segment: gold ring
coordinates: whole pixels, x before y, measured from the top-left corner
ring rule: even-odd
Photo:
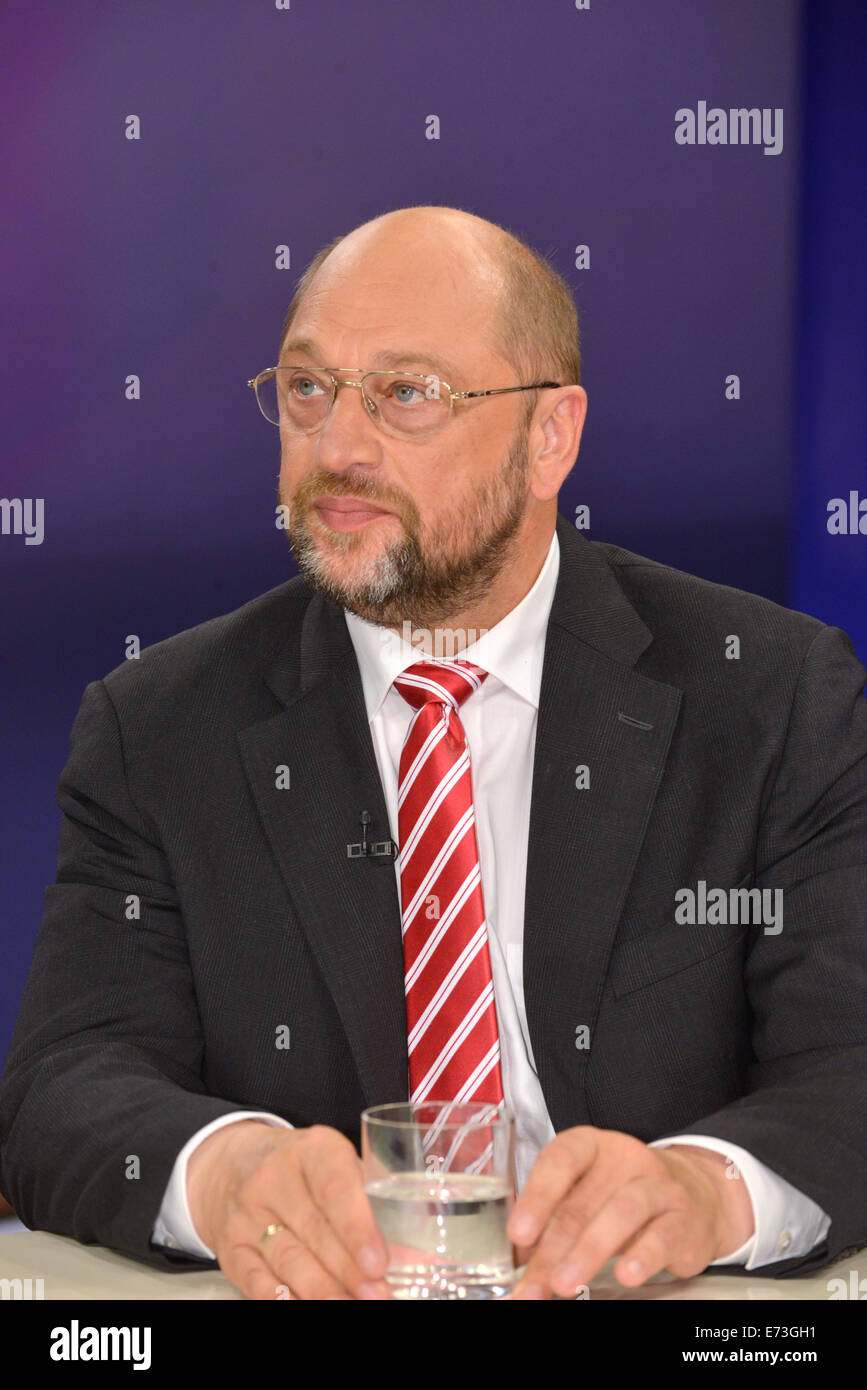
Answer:
[[[263,1251],[265,1241],[269,1237],[281,1230],[286,1229],[284,1225],[277,1223],[279,1224],[271,1224],[268,1226],[259,1240],[260,1251]]]

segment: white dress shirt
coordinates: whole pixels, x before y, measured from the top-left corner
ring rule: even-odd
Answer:
[[[504,1098],[516,1117],[516,1188],[520,1191],[541,1148],[555,1136],[537,1075],[526,1019],[523,985],[523,912],[535,735],[547,625],[559,569],[559,546],[555,531],[544,565],[531,589],[511,613],[460,651],[434,653],[473,661],[489,673],[482,686],[461,705],[460,714],[470,750],[475,817],[500,1044]],[[712,1263],[745,1265],[747,1269],[808,1253],[826,1235],[831,1218],[814,1202],[738,1145],[692,1134],[653,1141],[652,1148],[686,1143],[725,1154],[733,1161],[746,1184],[755,1217],[755,1232],[740,1248]],[[426,654],[389,629],[371,624],[344,609],[357,660],[392,837],[397,843],[397,804],[399,757],[414,711],[393,686],[394,678]],[[271,1112],[238,1111],[214,1120],[191,1136],[176,1159],[153,1234],[153,1242],[213,1260],[216,1256],[199,1238],[191,1222],[186,1196],[186,1160],[199,1142],[222,1125],[255,1118],[283,1127],[292,1127]],[[400,900],[399,859],[394,863]]]

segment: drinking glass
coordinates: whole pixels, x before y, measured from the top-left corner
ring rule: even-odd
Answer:
[[[507,1297],[515,1277],[514,1251],[505,1228],[515,1199],[514,1156],[514,1116],[507,1106],[488,1102],[424,1101],[381,1104],[364,1111],[361,1118],[362,1158],[365,1189],[379,1228],[389,1247],[389,1265],[386,1278],[395,1299],[490,1299]]]

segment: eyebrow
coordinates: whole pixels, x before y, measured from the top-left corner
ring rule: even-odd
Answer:
[[[414,364],[427,366],[451,381],[452,377],[461,375],[460,369],[453,363],[437,355],[423,352],[403,349],[399,350],[383,350],[373,355],[370,365],[385,368],[409,367]],[[323,355],[312,340],[303,338],[293,338],[286,343],[281,356],[289,354],[299,354],[314,359],[319,359],[322,366]]]

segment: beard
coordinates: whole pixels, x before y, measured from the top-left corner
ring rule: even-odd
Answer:
[[[480,484],[462,503],[444,514],[433,526],[423,528],[416,505],[402,493],[378,485],[365,473],[355,479],[320,470],[303,480],[289,502],[278,493],[278,499],[288,510],[287,536],[301,574],[327,599],[380,626],[396,627],[406,622],[428,629],[466,612],[488,595],[508,558],[526,508],[529,471],[527,449],[529,430],[526,421],[518,428],[505,461],[496,477]],[[365,528],[358,532],[331,532],[325,550],[308,523],[311,501],[321,495],[357,497],[393,509],[406,534],[384,545],[352,579],[339,577],[333,551],[350,554],[366,542]]]

